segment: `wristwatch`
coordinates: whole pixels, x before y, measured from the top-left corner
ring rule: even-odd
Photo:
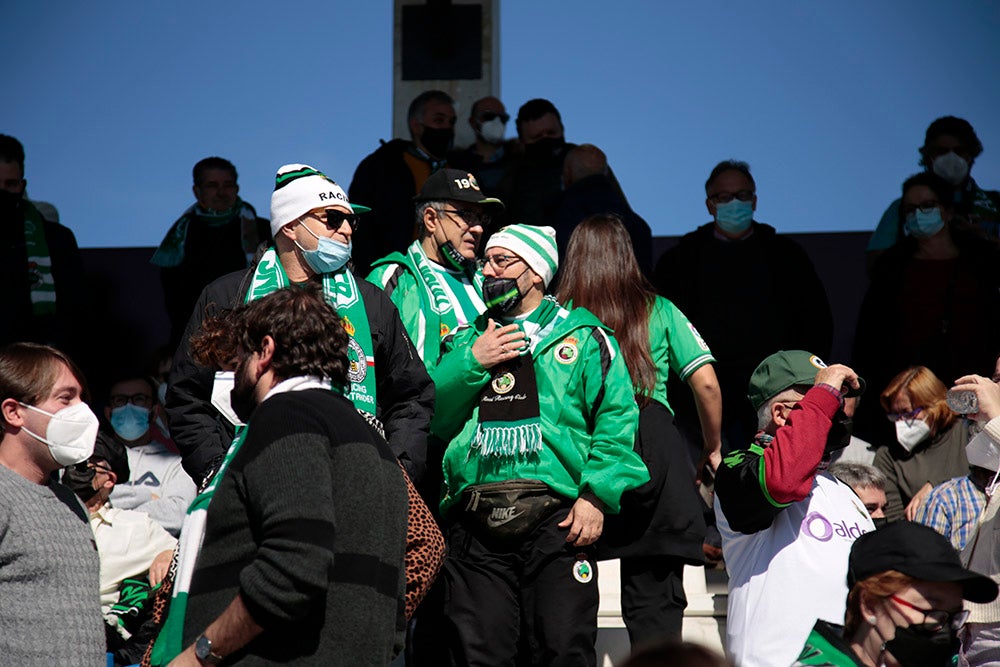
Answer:
[[[218,664],[223,660],[223,656],[218,655],[212,651],[212,641],[203,634],[195,640],[195,654],[198,660],[204,663],[211,664]]]

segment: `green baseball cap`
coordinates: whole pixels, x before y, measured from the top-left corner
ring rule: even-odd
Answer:
[[[761,362],[751,375],[748,393],[748,397],[755,411],[759,410],[767,401],[783,391],[797,385],[813,385],[817,372],[828,365],[816,355],[802,350],[783,350],[770,355]],[[846,396],[857,396],[864,392],[865,382],[859,377],[859,389],[849,389]]]

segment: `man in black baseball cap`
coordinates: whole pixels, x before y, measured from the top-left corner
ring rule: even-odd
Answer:
[[[725,560],[730,574],[727,623],[727,653],[736,665],[791,665],[818,618],[834,623],[842,622],[847,594],[845,583],[849,551],[856,537],[875,529],[867,510],[852,489],[824,471],[822,464],[830,451],[846,445],[850,437],[849,421],[843,413],[844,396],[860,393],[865,385],[853,370],[843,365],[827,365],[818,356],[802,350],[778,351],[762,361],[751,376],[747,395],[758,416],[759,431],[749,448],[729,453],[717,470],[715,511]]]
[[[493,216],[504,208],[500,200],[485,196],[473,175],[464,171],[444,168],[430,176],[414,199],[418,238],[402,253],[393,253],[375,262],[368,280],[383,288],[398,308],[403,324],[428,368],[437,364],[441,339],[457,326],[474,320],[485,308],[481,298],[482,276],[476,269],[475,261],[484,232],[489,228]]]

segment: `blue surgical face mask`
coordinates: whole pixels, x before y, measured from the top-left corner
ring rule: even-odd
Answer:
[[[150,410],[128,403],[126,405],[112,409],[110,421],[113,428],[118,436],[127,441],[134,441],[142,437],[148,432],[150,423]]]
[[[740,234],[744,232],[750,227],[753,217],[753,202],[734,199],[731,202],[716,204],[716,221],[720,229],[729,234]]]
[[[919,238],[926,238],[936,234],[943,228],[944,223],[939,209],[935,207],[928,213],[918,209],[906,217],[906,229],[910,235]]]
[[[352,249],[352,243],[350,239],[346,245],[329,238],[316,236],[307,226],[303,225],[304,229],[318,241],[318,247],[314,250],[306,250],[296,242],[296,246],[301,250],[305,261],[316,273],[322,274],[335,272],[341,269],[351,257]]]

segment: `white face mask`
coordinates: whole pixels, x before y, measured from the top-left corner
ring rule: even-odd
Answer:
[[[22,426],[23,430],[39,441],[47,445],[53,458],[60,466],[64,467],[85,461],[92,455],[99,427],[99,421],[86,403],[82,402],[51,413],[31,405],[18,403],[24,407],[51,417],[43,437]]]
[[[503,142],[505,133],[505,125],[498,116],[489,121],[483,122],[480,127],[479,133],[483,140],[492,144],[499,144]]]
[[[953,151],[951,151],[935,158],[932,164],[932,171],[949,183],[954,186],[961,184],[968,176],[970,168],[968,162]]]
[[[895,423],[897,442],[908,452],[912,451],[914,447],[925,440],[930,434],[930,428],[926,422],[921,419],[914,419],[908,422],[901,419]]]

